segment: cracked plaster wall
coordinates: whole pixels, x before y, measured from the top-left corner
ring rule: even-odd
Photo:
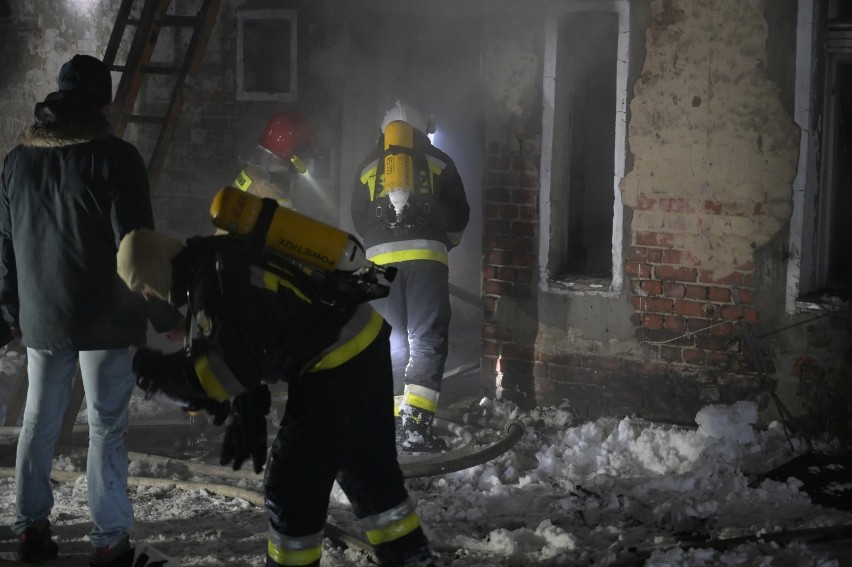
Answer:
[[[694,0],[689,2],[651,1],[652,25],[647,34],[647,58],[630,107],[629,143],[635,162],[622,184],[624,205],[642,210],[633,218],[632,231],[660,231],[674,235],[674,247],[689,251],[695,264],[721,273],[752,261],[754,250],[769,241],[791,216],[792,186],[797,161],[799,132],[782,105],[777,86],[766,77],[766,43],[768,32],[763,13],[764,0]],[[653,201],[677,199],[676,210],[654,209]]]

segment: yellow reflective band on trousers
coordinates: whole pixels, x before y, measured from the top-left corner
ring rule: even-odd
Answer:
[[[412,512],[399,520],[393,522],[385,526],[365,531],[370,544],[377,545],[390,542],[398,539],[412,532],[420,526],[420,521],[416,512]]]
[[[276,564],[284,566],[302,566],[311,564],[320,560],[322,548],[318,546],[312,548],[296,550],[289,550],[277,546],[270,539],[267,551],[269,557],[274,560]]]
[[[402,404],[412,407],[428,411],[432,413],[436,413],[438,404],[436,400],[420,396],[408,392],[404,395]],[[398,407],[397,412],[398,414]]]
[[[214,372],[206,355],[202,355],[194,360],[194,365],[196,374],[203,389],[208,395],[218,401],[224,401],[229,399],[230,397]]]
[[[307,536],[295,537],[285,535],[277,532],[270,526],[268,533],[268,544],[267,549],[268,557],[273,560],[276,565],[289,566],[300,566],[318,564],[321,556],[323,533],[319,532]]]
[[[384,319],[373,309],[369,307],[369,319],[359,332],[326,354],[317,362],[308,369],[308,372],[314,372],[334,368],[339,366],[352,359],[368,347],[376,338],[381,330]]]

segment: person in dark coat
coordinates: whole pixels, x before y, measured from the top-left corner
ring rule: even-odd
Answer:
[[[191,238],[183,244],[163,234],[142,229],[123,238],[118,255],[118,271],[131,289],[181,305],[185,303],[197,326],[188,350],[166,354],[146,348],[139,350],[134,361],[140,387],[153,394],[165,395],[189,408],[208,410],[216,423],[226,423],[220,462],[238,468],[249,458],[257,474],[265,467],[264,489],[270,525],[265,566],[319,566],[330,494],[335,480],[346,493],[382,565],[425,567],[435,565],[414,505],[405,488],[394,442],[392,380],[387,323],[365,301],[329,301],[325,291],[284,264],[271,265],[241,237],[223,235]],[[267,384],[280,381],[288,383],[287,407],[267,461],[267,418],[272,400]]]
[[[130,397],[135,383],[130,346],[146,343],[148,306],[138,295],[130,292],[117,275],[115,256],[120,239],[133,229],[154,227],[146,169],[136,147],[112,135],[107,117],[112,97],[111,73],[101,61],[88,55],[75,55],[59,70],[58,89],[35,106],[34,124],[22,133],[19,144],[6,156],[0,181],[0,310],[6,323],[27,348],[29,386],[16,458],[16,515],[11,529],[19,535],[18,560],[34,564],[57,556],[58,547],[51,535],[49,518],[53,505],[50,475],[54,448],[61,428],[78,362],[85,391],[89,430],[87,476],[91,519],[92,565],[109,565],[130,551],[129,537],[134,517],[126,488],[128,459],[125,441]],[[178,313],[171,311],[154,322],[161,332],[179,324]]]

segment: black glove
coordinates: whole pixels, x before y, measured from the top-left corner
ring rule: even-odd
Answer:
[[[198,411],[204,409],[212,416],[214,425],[221,425],[228,416],[230,405],[228,401],[220,402],[208,396],[198,380],[192,360],[182,351],[166,354],[159,351],[143,347],[136,352],[133,359],[133,370],[137,376],[136,384],[146,392],[146,398],[163,397],[177,404],[185,411]]]
[[[259,474],[262,470],[266,460],[267,444],[267,423],[266,418],[271,408],[271,395],[267,386],[263,384],[235,397],[231,406],[231,413],[227,422],[220,460],[220,464],[225,465],[233,461],[232,466],[233,470],[239,470],[243,462],[250,457],[253,463],[255,473]]]

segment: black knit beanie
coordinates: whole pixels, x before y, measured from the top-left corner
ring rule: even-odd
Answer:
[[[58,88],[60,92],[72,94],[80,99],[98,107],[104,107],[112,101],[112,81],[110,71],[103,62],[93,56],[77,54],[61,67],[58,78]]]

